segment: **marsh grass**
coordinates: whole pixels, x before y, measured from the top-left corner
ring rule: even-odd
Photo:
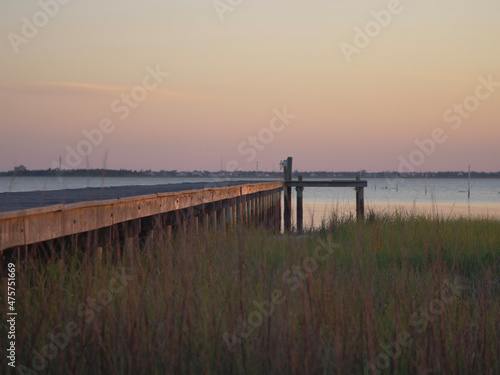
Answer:
[[[500,255],[500,222],[488,219],[440,218],[398,212],[392,215],[369,214],[362,225],[352,217],[333,217],[304,236],[277,236],[263,229],[240,228],[171,239],[155,238],[130,257],[117,258],[110,256],[116,249],[106,248],[101,262],[84,250],[48,260],[32,259],[17,264],[17,365],[24,365],[24,373],[79,374],[163,374],[167,373],[306,374],[345,374],[380,373],[500,374],[500,290],[499,277]],[[69,324],[74,331],[66,346],[51,352],[46,348]],[[274,291],[281,295],[280,302],[257,319],[259,311],[254,302],[272,301]],[[5,356],[7,340],[2,334],[1,373],[10,372]],[[432,305],[446,285],[461,286],[446,292],[446,304]],[[393,344],[401,333],[406,333],[408,344],[397,348]],[[6,287],[1,287],[2,306],[6,306]],[[52,357],[44,363],[39,356]]]

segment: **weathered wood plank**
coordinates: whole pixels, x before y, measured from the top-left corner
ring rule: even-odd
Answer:
[[[12,218],[3,220],[0,226],[0,242],[2,247],[1,249],[9,248],[21,245],[25,243],[25,232],[24,217],[14,217]]]

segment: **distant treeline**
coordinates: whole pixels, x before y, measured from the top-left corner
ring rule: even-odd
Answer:
[[[19,170],[4,172],[0,172],[0,177],[55,177],[59,176],[68,177],[101,177],[105,176],[110,177],[208,177],[233,178],[238,177],[261,178],[272,178],[281,179],[284,172],[246,171],[220,171],[216,172],[204,171],[191,171],[163,170],[159,171],[143,170],[128,170],[122,169],[118,170],[106,169],[88,169],[60,170],[56,169],[40,170],[32,170],[24,169],[20,170],[15,168]],[[387,177],[416,178],[422,178],[426,176],[429,178],[466,178],[469,174],[465,172],[448,171],[446,172],[428,172],[400,173],[392,171],[376,172],[368,172],[364,171],[352,172],[333,172],[323,171],[307,172],[293,171],[294,178],[300,175],[306,178],[356,178],[360,176],[363,178],[383,178]],[[471,172],[471,178],[500,178],[500,172]]]
[[[55,177],[59,176],[70,177],[100,177],[104,176],[113,177],[139,177],[148,176],[148,174],[143,171],[135,171],[122,169],[120,170],[96,169],[89,169],[59,170],[50,169],[46,170],[30,170],[16,171],[0,172],[0,176],[5,177],[19,176],[28,177]]]

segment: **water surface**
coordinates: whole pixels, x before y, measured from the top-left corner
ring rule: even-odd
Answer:
[[[500,217],[500,179],[471,179],[471,197],[468,199],[468,182],[466,178],[456,179],[379,179],[367,179],[369,187],[365,189],[365,200],[367,209],[390,212],[397,208],[403,208],[411,211],[427,213],[438,213],[442,215],[457,215],[471,216],[484,215]],[[229,179],[193,177],[32,177],[0,177],[0,193],[11,192],[42,191],[73,189],[89,187],[131,186],[169,184],[185,182],[210,182],[225,181]],[[353,212],[355,204],[355,192],[353,188],[305,188],[304,193],[304,207],[306,224],[319,223],[321,219],[329,216],[332,211]],[[235,180],[257,180],[254,178],[235,178]],[[295,188],[293,188],[293,205],[295,205]],[[271,181],[276,180],[267,178],[260,181]],[[310,180],[329,180],[311,178]]]

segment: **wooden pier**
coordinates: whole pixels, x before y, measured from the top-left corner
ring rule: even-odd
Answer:
[[[303,199],[304,189],[310,187],[352,187],[356,188],[357,216],[360,221],[364,214],[364,189],[367,185],[367,181],[312,181],[292,180],[292,157],[283,163],[284,169],[284,180],[272,182],[238,183],[230,182],[222,183],[218,186],[205,187],[200,182],[200,187],[189,190],[158,192],[153,194],[126,196],[112,199],[88,200],[66,204],[64,203],[4,212],[0,212],[0,252],[9,249],[28,252],[28,247],[49,241],[66,239],[75,246],[85,244],[101,252],[103,247],[111,243],[125,249],[137,248],[138,239],[148,237],[159,231],[168,236],[177,233],[195,233],[202,230],[239,225],[265,226],[280,234],[283,215],[283,227],[286,232],[292,231],[292,187],[297,188],[297,232],[303,231]],[[282,212],[281,194],[282,190],[284,205]],[[171,185],[162,185],[171,189]]]
[[[292,187],[296,187],[297,208],[296,206],[297,218],[297,231],[300,233],[303,229],[303,196],[304,188],[309,187],[327,187],[332,188],[347,187],[351,187],[355,188],[356,194],[356,213],[358,221],[362,221],[364,217],[364,188],[367,187],[367,181],[363,180],[342,180],[320,181],[303,181],[301,175],[295,182],[292,178],[292,166],[293,158],[288,156],[287,160],[281,162],[284,172],[284,227],[287,232],[292,231],[292,211],[291,207],[292,195]]]
[[[17,248],[69,236],[86,236],[92,234],[98,238],[101,246],[109,242],[110,238],[119,236],[127,244],[140,235],[159,228],[167,232],[211,227],[241,224],[266,224],[279,230],[283,181],[241,185],[152,194],[100,201],[91,201],[0,213],[0,251],[11,248]]]

